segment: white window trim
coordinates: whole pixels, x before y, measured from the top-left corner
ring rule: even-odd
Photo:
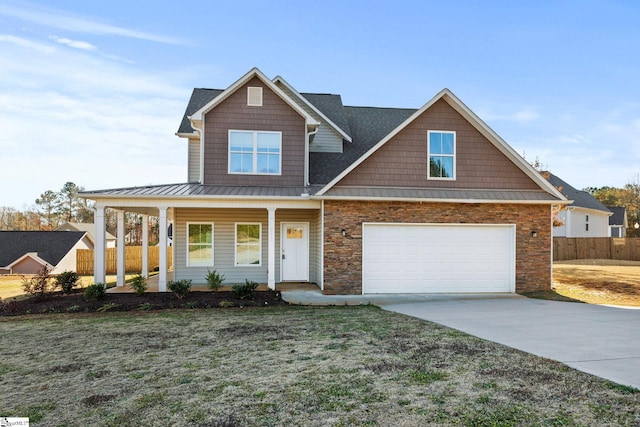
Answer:
[[[254,106],[259,107],[263,106],[263,88],[261,87],[254,87],[248,86],[247,89],[247,106]],[[252,103],[252,97],[255,98],[259,98],[259,102],[256,102]]]
[[[457,136],[455,131],[439,130],[428,130],[427,141],[427,180],[433,180],[452,181],[456,180],[457,172]],[[430,159],[431,155],[430,150],[430,138],[432,133],[444,133],[453,135],[453,155],[445,155],[444,156],[448,157],[453,157],[453,177],[434,177],[430,176]],[[443,156],[440,154],[433,154],[436,155]]]
[[[228,132],[228,174],[249,175],[278,176],[282,175],[282,132],[280,131],[247,130],[229,129]],[[279,168],[278,166],[279,173],[263,173],[257,172],[257,161],[258,157],[257,144],[257,133],[267,133],[278,134],[280,137]],[[231,134],[234,132],[238,132],[253,133],[253,149],[252,153],[253,168],[253,172],[235,172],[231,170]]]
[[[214,230],[215,230],[213,222],[187,222],[186,225],[185,265],[188,267],[214,267],[215,251],[214,252],[215,245],[215,235]],[[189,229],[190,225],[211,225],[212,232],[211,251],[212,252],[210,264],[190,264],[189,259],[189,245],[190,247],[189,238]]]
[[[234,267],[243,267],[241,268],[250,267],[262,267],[262,246],[263,242],[262,233],[262,223],[256,222],[235,222],[234,225]],[[237,253],[238,244],[237,237],[238,237],[237,228],[238,225],[258,225],[259,229],[259,234],[260,238],[259,245],[259,264],[238,264]]]

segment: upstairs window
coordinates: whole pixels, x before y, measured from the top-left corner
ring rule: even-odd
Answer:
[[[281,171],[281,140],[282,136],[281,132],[253,131],[245,131],[229,130],[229,173],[238,174],[255,174],[280,175]]]
[[[447,131],[428,131],[428,152],[429,166],[428,179],[455,180],[455,155],[456,149],[455,144],[456,136],[455,132]]]

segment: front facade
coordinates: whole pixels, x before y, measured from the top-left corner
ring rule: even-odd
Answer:
[[[96,201],[96,248],[104,247],[104,208],[118,209],[118,247],[123,247],[124,211],[158,216],[161,247],[159,289],[164,291],[169,277],[203,283],[209,269],[224,274],[226,283],[241,283],[248,279],[275,287],[280,282],[314,282],[327,294],[454,292],[517,292],[551,287],[551,207],[568,201],[446,88],[418,110],[344,106],[339,95],[301,94],[280,77],[269,79],[256,68],[224,90],[195,89],[177,135],[187,141],[187,183],[86,192],[84,196]],[[104,281],[104,251],[96,250],[96,281]],[[124,256],[119,261],[118,285],[124,284]],[[169,223],[173,224],[173,245],[168,249],[166,230]],[[166,250],[173,250],[174,266],[166,265]]]

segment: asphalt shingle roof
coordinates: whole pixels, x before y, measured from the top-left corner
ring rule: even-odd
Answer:
[[[345,106],[344,110],[350,126],[353,142],[343,144],[343,153],[310,153],[310,174],[309,179],[312,184],[327,184],[337,176],[415,112],[415,109],[376,108],[370,107],[351,107]]]
[[[300,94],[312,104],[330,120],[337,126],[343,130],[347,135],[351,136],[350,124],[347,118],[340,95],[328,94],[320,94],[302,93]]]
[[[563,194],[567,199],[575,201],[570,206],[579,207],[607,212],[610,212],[610,210],[590,194],[584,191],[578,190],[555,175],[549,173],[547,180]]]
[[[613,215],[609,217],[609,225],[616,225],[623,226],[625,223],[626,208],[624,207],[608,207],[608,208],[612,213],[613,211]]]
[[[210,101],[219,95],[224,90],[215,89],[195,88],[192,93],[177,133],[191,133],[195,131],[191,126],[188,116],[190,116],[204,106]]]
[[[84,232],[64,231],[0,231],[0,266],[4,267],[10,264],[27,253],[32,252],[37,252],[38,256],[53,266],[57,265],[69,251],[85,234]]]

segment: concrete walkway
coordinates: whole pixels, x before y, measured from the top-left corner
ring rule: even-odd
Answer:
[[[625,385],[640,388],[640,310],[607,307],[603,306],[531,299],[513,294],[483,294],[429,295],[425,294],[346,296],[326,296],[317,291],[283,291],[283,299],[292,303],[315,305],[373,304],[387,310],[434,322],[489,340],[536,355],[562,362],[576,369]]]

